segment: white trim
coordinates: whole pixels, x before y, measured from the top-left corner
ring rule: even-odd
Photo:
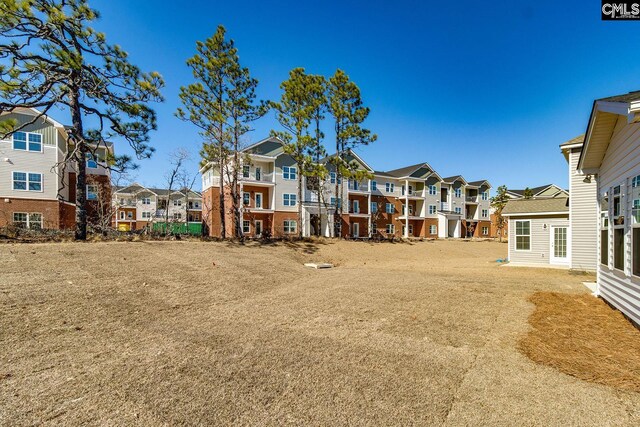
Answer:
[[[515,220],[513,225],[514,227],[514,233],[513,246],[515,251],[518,252],[531,252],[532,248],[532,231],[531,229],[532,223],[530,219],[528,220]],[[529,224],[529,231],[528,235],[523,235],[525,234],[518,235],[517,232],[517,222],[528,222]],[[529,238],[529,249],[518,249],[517,246],[517,237],[526,237],[528,236]]]
[[[562,212],[551,212],[519,213],[510,213],[504,214],[503,212],[502,216],[507,217],[522,217],[520,216],[529,217],[545,216],[554,215],[564,215],[569,216],[569,212],[568,211],[564,211]]]
[[[11,171],[11,187],[12,191],[26,192],[39,193],[44,193],[44,173],[33,172],[15,171]],[[14,189],[14,173],[22,173],[26,174],[26,185],[26,189],[22,190],[23,189]],[[29,178],[29,174],[40,175],[41,179],[40,183],[41,189],[39,190],[30,190],[29,187],[30,182]]]

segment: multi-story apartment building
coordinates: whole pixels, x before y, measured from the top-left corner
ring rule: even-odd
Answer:
[[[298,170],[292,158],[284,152],[283,143],[276,138],[268,138],[244,149],[242,170],[237,171],[239,190],[242,195],[242,228],[247,237],[257,237],[266,232],[277,237],[298,234],[300,226],[304,236],[316,235],[333,236],[337,233],[355,238],[380,237],[430,238],[445,237],[490,237],[489,200],[490,183],[486,180],[470,182],[459,176],[443,179],[428,163],[421,163],[389,171],[376,171],[353,151],[347,153],[346,160],[354,170],[360,170],[367,179],[341,181],[329,157],[321,160],[329,171],[328,177],[319,183],[303,178],[302,200],[298,200]],[[229,173],[221,174],[217,166],[210,164],[201,169],[203,180],[203,219],[211,236],[221,236],[219,208],[222,181],[227,214],[225,220],[227,236],[233,235],[229,191]],[[302,219],[298,220],[298,203],[302,204]]]
[[[21,129],[0,140],[0,226],[14,223],[29,228],[66,229],[75,227],[76,174],[73,162],[65,162],[65,156],[68,150],[67,133],[64,126],[48,116],[41,116],[37,110],[20,108],[10,113],[2,114],[0,120],[14,120]],[[104,163],[108,153],[113,153],[113,146],[107,143],[107,146],[95,147],[87,157],[87,208],[90,221],[102,212],[103,206],[108,206],[110,198],[110,174]]]
[[[174,223],[202,223],[202,194],[187,189],[170,191],[166,189],[150,188],[135,183],[128,186],[114,187],[112,200],[113,208],[112,226],[121,231],[139,230],[154,223],[162,223],[168,221]]]

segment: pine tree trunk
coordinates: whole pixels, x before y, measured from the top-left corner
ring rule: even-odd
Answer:
[[[83,138],[83,126],[78,91],[72,89],[70,104],[72,119],[73,135],[76,152],[75,158],[76,172],[76,222],[75,239],[84,241],[87,237],[87,222],[86,199],[86,154],[88,150],[86,143]]]
[[[224,181],[223,163],[221,159],[219,159],[220,178],[219,189],[220,187],[219,202],[219,210],[221,229],[221,238],[224,239],[226,238],[226,217],[225,212]]]
[[[302,220],[302,187],[303,183],[301,169],[299,164],[298,166],[298,194],[297,198],[298,212],[298,237],[301,238],[303,237]]]

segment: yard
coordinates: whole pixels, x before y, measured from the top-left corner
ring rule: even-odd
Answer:
[[[280,243],[273,245],[190,242],[163,242],[27,244],[0,244],[0,425],[66,424],[153,425],[178,424],[225,425],[640,425],[640,392],[589,382],[529,359],[518,348],[531,327],[527,321],[536,308],[529,298],[537,291],[575,295],[587,293],[581,282],[592,278],[549,269],[500,268],[494,260],[506,256],[506,245],[493,242],[438,241],[434,242],[368,244],[363,242]],[[310,261],[333,262],[337,268],[313,271],[301,265]]]

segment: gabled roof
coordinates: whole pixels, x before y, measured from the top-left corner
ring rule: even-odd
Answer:
[[[268,137],[248,146],[241,150],[243,153],[260,155],[270,157],[276,157],[283,153],[284,142],[276,137]]]
[[[538,214],[561,213],[569,213],[569,197],[559,197],[557,198],[529,199],[518,199],[508,201],[502,212],[504,216],[518,215],[523,214]]]
[[[345,153],[345,157],[349,157],[350,156],[364,167],[368,172],[375,173],[375,171],[359,156],[351,149],[347,149]],[[329,162],[330,159],[334,158],[338,155],[334,153],[334,154],[329,155],[319,160],[319,163],[325,163]]]
[[[483,185],[483,184],[487,184],[487,186],[491,188],[491,184],[486,180],[480,180],[478,181],[474,181],[468,182],[469,187],[470,186],[479,187]]]
[[[619,118],[622,117],[629,123],[636,123],[640,121],[640,91],[634,91],[634,92],[597,99],[593,103],[593,105],[585,134],[584,145],[576,169],[588,172],[599,169],[609,145],[614,129]]]
[[[410,178],[422,179],[432,175],[436,175],[440,180],[442,179],[428,163],[424,162],[412,165],[401,168],[388,171],[385,173],[391,176],[401,178]]]
[[[113,193],[136,194],[148,192],[152,193],[158,196],[166,196],[170,194],[174,195],[175,194],[186,196],[187,194],[187,189],[180,189],[172,190],[171,192],[167,189],[156,188],[150,187],[145,187],[137,183],[132,184],[127,186],[114,186],[115,192]],[[189,197],[201,197],[201,193],[190,189],[189,193]]]
[[[449,177],[448,177],[441,179],[446,183],[451,184],[457,181],[461,181],[464,185],[467,185],[468,183],[464,178],[462,175],[457,175]]]
[[[595,101],[616,102],[623,103],[627,103],[636,101],[640,101],[640,91],[633,91],[625,94],[611,96],[603,98],[598,99]]]
[[[550,188],[554,188],[557,189],[557,193],[563,193],[568,196],[568,191],[554,184],[548,184],[546,185],[530,188],[532,194],[532,198],[538,196]],[[515,198],[523,197],[526,189],[507,189],[507,193],[517,197]],[[551,196],[554,197],[556,196]]]
[[[585,134],[581,134],[572,139],[565,142],[561,144],[560,145],[561,148],[568,147],[576,145],[581,145],[585,142],[584,141]]]

